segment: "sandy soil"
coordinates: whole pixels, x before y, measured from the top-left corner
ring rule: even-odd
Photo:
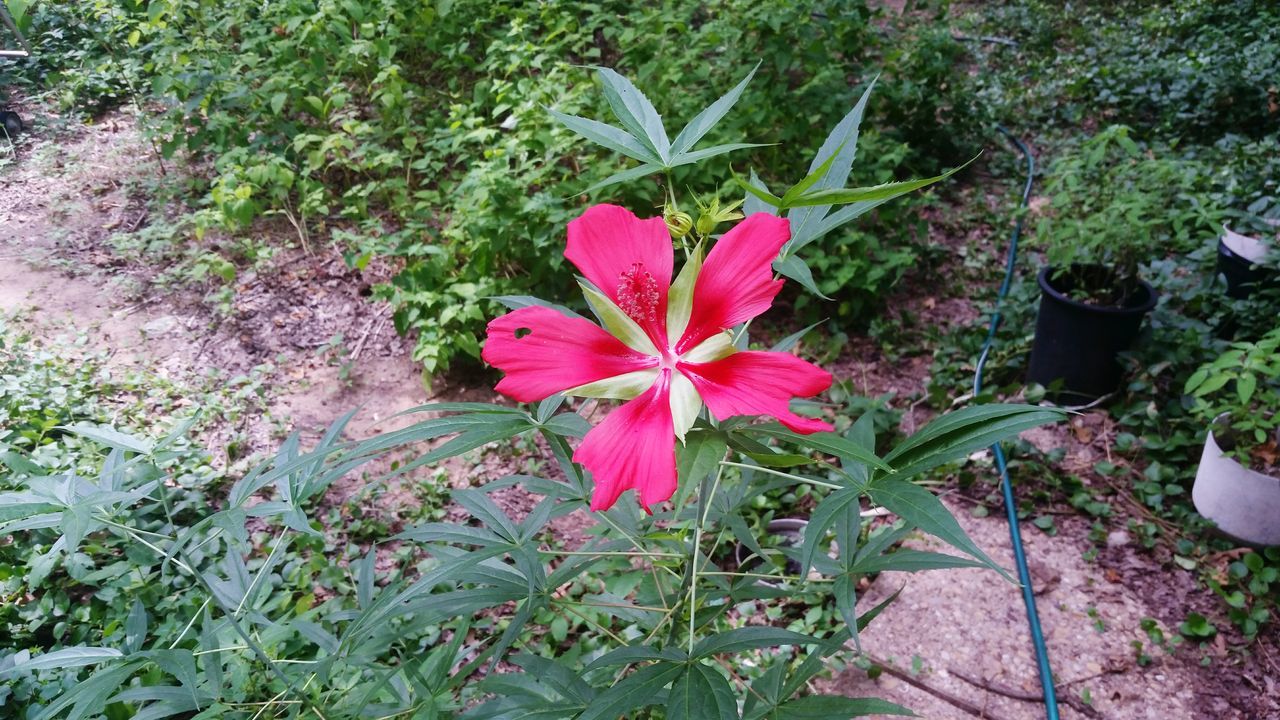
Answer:
[[[1172,655],[1152,643],[1142,622],[1154,623],[1168,637],[1176,636],[1178,618],[1168,611],[1181,598],[1196,592],[1192,575],[1172,569],[1161,570],[1155,588],[1135,584],[1115,568],[1135,563],[1147,575],[1157,570],[1122,537],[1117,537],[1109,558],[1086,562],[1088,524],[1079,517],[1060,518],[1060,532],[1054,538],[1028,526],[1023,528],[1024,545],[1030,562],[1036,599],[1056,679],[1064,718],[1187,719],[1280,717],[1274,681],[1267,677],[1256,693],[1233,687],[1234,663],[1222,647],[1182,647]],[[1016,699],[978,687],[984,683],[1014,694],[1039,696],[1041,692],[1020,589],[990,571],[969,569],[915,574],[884,573],[860,600],[869,608],[901,588],[903,593],[861,635],[867,655],[980,710],[981,718],[1027,720],[1045,716],[1039,702]],[[871,681],[864,671],[851,667],[831,683],[830,690],[857,696],[880,696],[904,704],[927,718],[961,718],[975,715],[890,673]],[[966,503],[947,502],[971,537],[1004,567],[1013,568],[1008,529],[1002,517],[973,518]],[[936,541],[922,539],[910,543],[921,548],[945,551]],[[1138,664],[1139,649],[1152,659],[1147,665]]]
[[[144,226],[149,220],[140,180],[156,171],[127,114],[26,146],[21,164],[0,174],[0,313],[40,310],[37,320],[50,334],[68,326],[90,331],[93,344],[115,350],[114,361],[182,378],[212,366],[234,374],[271,362],[271,414],[311,436],[349,408],[362,407],[349,433],[358,438],[386,428],[388,416],[430,400],[405,341],[391,330],[388,310],[361,295],[372,279],[350,272],[336,255],[294,256],[287,269],[238,279],[233,313],[217,318],[197,298],[149,287],[145,268],[114,256],[102,246],[109,233]],[[1184,572],[1165,567],[1121,538],[1091,563],[1083,556],[1092,546],[1084,520],[1065,516],[1055,537],[1024,527],[1043,620],[1062,694],[1079,698],[1087,690],[1093,704],[1065,708],[1064,717],[1145,718],[1280,718],[1275,674],[1240,672],[1240,657],[1219,646],[1180,649],[1173,656],[1152,646],[1141,624],[1149,617],[1171,637],[1188,608],[1212,607],[1214,601]],[[901,597],[863,634],[866,651],[914,678],[978,707],[983,718],[1040,718],[1040,706],[980,689],[958,675],[1034,695],[1038,687],[1018,588],[992,573],[975,570],[880,576],[861,600],[865,608],[904,586]],[[925,422],[930,412],[915,403],[927,385],[929,355],[887,358],[870,339],[856,337],[834,368],[840,376],[856,378],[868,395],[894,391],[905,408],[907,431]],[[875,680],[851,668],[825,685],[830,692],[888,697],[935,719],[973,715],[888,673]],[[930,324],[972,323],[977,313],[966,299],[927,278],[918,278],[895,299]],[[999,562],[1012,566],[1008,529],[1000,517],[976,518],[958,497],[948,500],[968,532]],[[336,332],[345,333],[359,362],[350,383],[339,380],[339,369],[315,352]],[[490,400],[486,385],[437,387],[449,399]],[[591,520],[582,512],[562,521],[561,538],[574,546]],[[392,487],[374,501],[385,509],[413,501],[406,489]],[[458,484],[503,471],[482,466],[455,473]],[[275,429],[267,423],[251,431],[262,449],[274,444]],[[502,500],[518,517],[528,500],[516,493]],[[1039,437],[1046,445],[1071,440],[1065,428]],[[1142,642],[1153,661],[1140,667],[1133,642]],[[338,503],[358,488],[353,485],[335,487]]]

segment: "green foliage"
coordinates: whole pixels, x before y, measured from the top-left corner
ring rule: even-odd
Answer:
[[[671,186],[712,197],[729,158],[759,168],[767,180],[805,175],[795,149],[809,147],[813,128],[834,126],[855,82],[883,68],[891,99],[878,103],[879,112],[910,105],[885,134],[864,133],[855,184],[874,185],[892,180],[912,150],[901,139],[942,137],[926,86],[944,87],[948,105],[966,97],[967,75],[933,58],[928,79],[913,79],[915,57],[876,31],[869,8],[827,1],[789,5],[727,0],[704,4],[466,2],[426,3],[395,0],[336,2],[213,3],[202,0],[81,0],[36,5],[31,20],[46,57],[24,75],[30,83],[56,85],[71,103],[91,110],[124,101],[129,90],[166,111],[146,126],[165,153],[184,154],[212,169],[207,186],[197,188],[194,232],[259,233],[260,217],[281,216],[300,245],[338,242],[352,266],[363,270],[374,257],[389,257],[401,272],[374,293],[394,305],[397,330],[417,335],[415,355],[429,373],[478,355],[477,335],[496,307],[488,298],[529,293],[564,299],[574,294],[561,260],[564,227],[587,200],[581,194],[628,167],[584,148],[544,108],[565,116],[598,118],[627,91],[618,75],[602,98],[580,65],[612,66],[649,91],[654,111],[628,112],[620,130],[638,129],[645,140],[631,151],[649,161],[663,139],[641,127],[663,112],[667,126],[690,126],[669,141],[669,156],[653,167],[671,167]],[[831,233],[806,256],[824,295],[840,301],[833,311],[802,298],[795,300],[810,321],[833,316],[843,324],[861,324],[914,259],[911,203],[881,207],[873,225]],[[656,185],[632,182],[611,199],[641,212],[663,201]],[[739,101],[717,124],[698,112],[737,92]],[[914,176],[936,175],[939,161],[918,153],[911,156]],[[878,228],[894,228],[892,244]],[[754,66],[754,81],[741,85]]]
[[[1256,342],[1236,342],[1214,361],[1200,367],[1187,380],[1184,391],[1197,399],[1192,412],[1208,425],[1213,425],[1220,416],[1227,416],[1222,425],[1214,427],[1215,433],[1232,446],[1233,453],[1247,465],[1254,464],[1253,450],[1269,444],[1275,455],[1280,418],[1276,411],[1280,406],[1280,325]]]
[[[993,62],[979,80],[980,93],[997,117],[1020,118],[1029,125],[1044,129],[1121,124],[1133,127],[1140,138],[1160,137],[1209,144],[1234,134],[1256,139],[1273,134],[1278,112],[1273,79],[1280,74],[1280,16],[1275,5],[1265,0],[1184,0],[1133,7],[1086,3],[1075,5],[1066,13],[1059,3],[1028,0],[987,8],[973,34],[1012,39],[1013,43],[973,43],[974,51],[989,55]]]
[[[1043,248],[1050,264],[1059,269],[1058,274],[1076,276],[1075,286],[1083,298],[1095,299],[1102,305],[1123,305],[1126,297],[1135,292],[1139,265],[1170,254],[1191,250],[1207,232],[1213,232],[1224,217],[1224,209],[1210,204],[1196,185],[1200,176],[1182,160],[1148,156],[1130,137],[1129,127],[1111,126],[1085,141],[1077,151],[1053,163],[1044,192],[1051,198],[1051,207],[1043,211],[1033,237],[1035,245]],[[1071,269],[1073,265],[1103,264],[1107,271],[1092,277],[1083,269]]]

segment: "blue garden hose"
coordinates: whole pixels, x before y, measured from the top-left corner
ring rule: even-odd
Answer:
[[[1020,533],[1016,502],[1002,446],[998,443],[992,446],[997,468],[1000,473],[1004,504],[1009,525],[1012,548],[1037,661],[1047,720],[1058,720],[1059,714],[1055,689],[1046,644],[1037,610],[1027,561]],[[1024,223],[1023,213],[1019,212],[1012,230],[1007,252],[1005,273],[990,320],[989,329],[976,366],[973,389],[975,397],[981,392],[984,368],[1002,319],[1001,306],[1009,291],[1015,270],[1018,246]],[[1027,207],[1032,187],[1035,168],[1034,159],[1026,145],[1002,127],[997,126],[997,130],[1020,151],[1026,162],[1026,179],[1019,207],[1020,211]]]

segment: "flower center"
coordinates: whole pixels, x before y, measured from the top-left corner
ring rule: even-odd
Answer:
[[[617,289],[617,302],[619,307],[629,317],[639,323],[656,320],[660,294],[657,282],[649,272],[645,270],[643,263],[638,262],[620,274]]]

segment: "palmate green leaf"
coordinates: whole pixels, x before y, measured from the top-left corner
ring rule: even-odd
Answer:
[[[636,140],[643,142],[665,166],[669,163],[671,146],[660,116],[649,99],[625,77],[607,67],[596,67],[595,69],[602,82],[606,99],[617,118]]]
[[[848,178],[856,154],[861,122],[877,79],[873,79],[853,107],[830,132],[816,154],[809,168],[811,174],[828,161],[832,160],[828,170],[816,185],[819,189],[836,188],[842,187]],[[783,251],[784,255],[794,254],[795,250],[814,239],[813,231],[829,209],[818,206],[797,208],[788,213],[792,235],[791,240]]]
[[[868,491],[873,501],[893,512],[910,524],[946,542],[961,551],[972,556],[1011,581],[1011,576],[983,552],[967,535],[950,512],[932,492],[909,481],[890,477],[874,480],[869,486]]]
[[[665,662],[660,662],[637,670],[598,695],[577,720],[615,720],[621,717],[628,717],[633,710],[661,702],[662,690],[683,672],[685,665]]]
[[[837,720],[874,715],[916,716],[912,711],[900,705],[876,698],[853,698],[841,696],[821,695],[809,695],[789,701],[778,706],[770,717],[779,720]]]
[[[666,720],[735,720],[739,719],[736,700],[732,689],[720,671],[701,663],[694,662],[685,666],[685,672],[677,678],[670,691],[666,707]]]
[[[41,654],[0,671],[0,679],[22,671],[30,671],[50,669],[61,669],[86,666],[121,658],[124,654],[115,648],[103,647],[75,646]]]
[[[738,101],[760,66],[760,61],[737,85],[695,116],[677,135],[670,145],[674,163],[680,156],[695,146],[729,111]]]
[[[815,645],[824,646],[829,645],[829,641],[811,636],[779,628],[757,626],[738,628],[713,635],[702,640],[696,645],[691,657],[696,660],[718,654],[740,652],[753,649],[785,645],[804,646]]]
[[[968,407],[942,415],[900,444],[884,457],[897,471],[896,478],[905,479],[952,461],[964,458],[974,451],[987,447],[1027,429],[1063,419],[1067,413],[1057,409],[1015,404],[988,404]]]
[[[655,154],[653,150],[641,143],[626,131],[611,125],[573,115],[569,115],[547,108],[548,112],[558,121],[572,131],[597,144],[637,160],[642,163],[663,166],[666,161]]]

